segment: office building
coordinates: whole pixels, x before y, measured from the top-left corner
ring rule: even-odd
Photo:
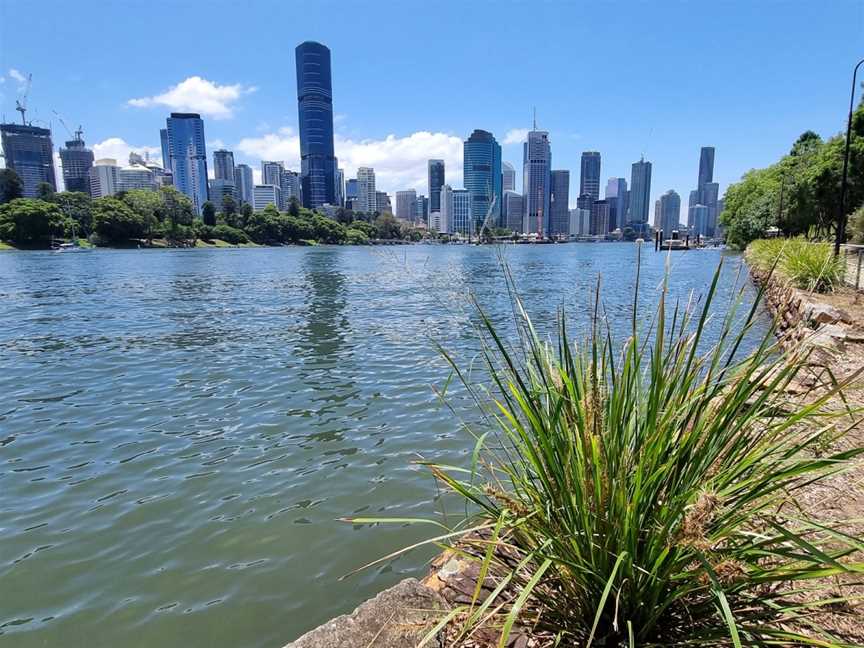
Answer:
[[[234,183],[234,174],[235,168],[233,152],[224,149],[220,149],[213,152],[214,164],[214,176],[216,179],[223,180]]]
[[[431,232],[438,233],[447,233],[447,222],[444,220],[440,211],[433,211],[429,213],[428,228]],[[440,200],[440,193],[439,198]]]
[[[281,202],[281,189],[279,185],[267,184],[255,184],[253,190],[253,200],[252,204],[254,212],[261,211],[271,204],[278,209]]]
[[[627,210],[627,201],[628,195],[627,186],[627,182],[625,178],[609,178],[606,185],[605,198],[609,205],[609,223],[610,231],[614,231],[621,228],[625,222]]]
[[[281,186],[281,177],[284,170],[284,163],[275,161],[261,161],[261,170],[262,184]]]
[[[454,189],[445,184],[441,189],[441,210],[440,215],[441,227],[448,233],[469,237],[476,232],[471,206],[472,194],[466,189]]]
[[[502,191],[516,191],[516,175],[514,166],[508,162],[502,162]]]
[[[377,199],[374,168],[365,167],[359,167],[357,173],[357,196],[354,209],[363,213],[371,214],[377,211]]]
[[[416,190],[405,190],[396,192],[396,209],[395,216],[409,222],[416,222],[417,218],[417,195]]]
[[[436,159],[432,159],[428,161],[428,180],[429,208],[430,212],[440,212],[440,194],[441,188],[445,183],[445,165],[444,160]]]
[[[586,236],[590,235],[590,221],[591,211],[586,209],[577,208],[569,210],[569,236],[574,237]]]
[[[236,198],[240,204],[252,204],[253,200],[254,184],[253,173],[251,167],[245,164],[236,164],[234,173]]]
[[[700,158],[697,187],[700,189],[707,183],[713,182],[713,177],[715,150],[715,147],[702,147],[700,153]]]
[[[208,198],[208,184],[207,161],[203,122],[197,113],[171,113],[170,117],[166,120],[169,158],[175,187],[192,201],[195,214],[200,216],[202,207]]]
[[[590,232],[592,235],[603,236],[610,232],[609,225],[609,203],[605,200],[598,200],[593,202],[590,218]]]
[[[590,195],[593,201],[598,200],[600,195],[601,169],[601,156],[599,152],[595,151],[586,151],[582,153],[581,160],[580,185],[579,195]]]
[[[715,182],[706,182],[701,189],[701,204],[705,205],[708,209],[708,213],[706,229],[706,235],[710,237],[714,237],[719,214],[718,210],[719,190],[719,184]]]
[[[153,171],[145,166],[140,164],[132,164],[128,166],[120,168],[117,174],[117,191],[128,191],[137,189],[150,190],[155,190],[157,186],[155,175]]]
[[[345,194],[345,205],[347,209],[355,210],[359,211],[358,202],[359,191],[357,179],[349,179],[346,181]]]
[[[645,161],[643,156],[639,162],[633,163],[631,171],[631,178],[629,200],[629,217],[624,220],[628,223],[648,223],[649,217],[652,166],[649,161]]]
[[[541,237],[547,236],[549,229],[549,221],[551,190],[551,147],[548,132],[535,130],[527,134],[527,140],[523,145],[523,196],[525,203],[525,214],[522,232],[527,233],[534,233]]]
[[[693,221],[693,226],[690,233],[694,236],[708,237],[709,211],[708,207],[700,204],[696,204],[690,210]]]
[[[55,192],[57,188],[53,162],[53,147],[50,130],[30,125],[2,124],[0,128],[0,134],[6,167],[15,171],[21,180],[23,197],[33,198],[37,196],[41,183],[48,183]]]
[[[428,223],[428,198],[423,195],[418,195],[416,200],[415,209],[416,221],[422,223]]]
[[[488,226],[497,226],[500,221],[502,194],[502,173],[501,148],[491,133],[476,128],[463,144],[463,175],[464,185],[471,195],[471,205],[475,231],[479,231],[488,218]]]
[[[315,208],[325,204],[336,204],[336,175],[338,164],[334,151],[333,116],[331,70],[331,53],[327,47],[317,42],[307,41],[297,46],[295,51],[301,161],[301,189],[304,207]]]
[[[94,155],[92,151],[86,148],[79,129],[75,134],[75,139],[66,142],[66,146],[59,151],[61,161],[65,192],[79,192],[89,194],[89,172],[94,162]]]
[[[335,204],[341,207],[345,207],[345,176],[344,169],[338,168],[336,173]]]
[[[376,198],[376,207],[375,211],[379,212],[381,214],[385,213],[392,214],[392,207],[389,195],[385,192],[377,191],[375,192]]]
[[[115,159],[105,158],[94,161],[94,165],[89,171],[89,181],[90,193],[93,198],[97,198],[114,195],[118,191],[119,177],[119,168]]]
[[[569,231],[569,170],[552,170],[551,174],[550,219],[549,231],[550,235],[567,235]]]
[[[160,138],[162,158],[162,165],[164,170],[171,171],[170,160],[170,154],[168,140],[168,133],[167,128],[163,129],[160,129]]]
[[[279,176],[279,185],[281,189],[281,195],[282,201],[281,210],[288,210],[292,198],[296,198],[302,206],[302,181],[299,173],[281,168]]]
[[[235,182],[225,179],[217,178],[209,181],[209,189],[210,201],[214,206],[218,212],[222,212],[225,197],[230,196],[237,204],[238,198]]]
[[[655,220],[655,227],[662,229],[665,237],[670,237],[672,232],[679,230],[681,201],[679,194],[673,190],[669,190],[662,195],[659,200],[659,220]]]
[[[505,190],[502,206],[502,226],[515,233],[522,233],[524,215],[524,201],[522,195],[515,191]]]

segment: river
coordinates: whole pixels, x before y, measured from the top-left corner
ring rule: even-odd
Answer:
[[[448,370],[432,343],[438,341],[468,363],[477,349],[467,297],[472,291],[495,318],[504,318],[510,308],[495,248],[420,245],[384,248],[339,247],[175,250],[101,250],[83,254],[0,252],[0,646],[186,646],[275,648],[408,575],[422,575],[429,552],[413,554],[340,582],[340,575],[431,533],[428,527],[357,527],[335,521],[345,515],[428,517],[437,514],[436,489],[427,471],[412,463],[419,457],[465,463],[473,445],[432,389],[446,381]],[[503,250],[529,310],[545,331],[563,304],[577,328],[587,324],[590,301],[599,272],[604,302],[614,329],[627,332],[637,251],[634,244],[571,244],[548,246],[509,246]],[[726,256],[720,297],[732,291],[741,257],[708,250],[672,255],[672,294],[704,293],[721,256]],[[644,248],[642,304],[652,307],[667,257]],[[472,417],[463,393],[452,389],[456,412]]]

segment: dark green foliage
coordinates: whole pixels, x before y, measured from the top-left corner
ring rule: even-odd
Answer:
[[[299,201],[296,196],[292,196],[289,201],[289,206],[288,213],[293,217],[299,217],[301,208]]]
[[[49,183],[45,182],[41,182],[37,187],[37,197],[42,200],[50,201],[55,193],[54,187]]]
[[[147,229],[147,224],[144,216],[134,211],[123,201],[115,197],[108,196],[93,200],[93,229],[101,239],[112,242],[124,241],[145,236]]]
[[[53,195],[51,200],[77,228],[76,234],[86,237],[92,230],[92,200],[89,195],[81,192],[58,192]]]
[[[0,239],[10,240],[19,243],[31,244],[48,241],[51,236],[62,236],[70,223],[58,206],[50,202],[37,199],[19,198],[0,206]]]
[[[211,227],[216,225],[216,209],[213,203],[207,200],[202,206],[202,219],[204,224]]]
[[[4,204],[11,201],[23,197],[23,185],[17,173],[12,169],[0,169],[0,204]]]
[[[222,240],[228,243],[236,245],[250,242],[249,238],[244,231],[225,224],[217,224],[212,230],[213,238]]]

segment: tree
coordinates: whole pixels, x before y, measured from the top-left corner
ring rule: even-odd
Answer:
[[[42,200],[50,201],[55,193],[55,189],[50,183],[46,182],[42,182],[37,185],[37,197]]]
[[[347,236],[346,230],[345,226],[330,218],[316,213],[311,219],[311,223],[314,234],[314,238],[320,242],[331,244],[340,244],[344,242]]]
[[[164,200],[161,193],[145,189],[135,189],[125,192],[122,196],[122,201],[139,216],[142,220],[148,240],[152,240],[154,231],[158,225],[160,212],[164,207]]]
[[[225,194],[222,199],[221,210],[223,219],[228,226],[236,228],[239,224],[237,216],[237,204],[234,198],[229,194]]]
[[[401,238],[401,230],[399,222],[392,214],[386,212],[378,215],[374,223],[377,230],[377,237],[381,239],[396,239]]]
[[[289,203],[288,212],[290,216],[297,217],[300,215],[300,210],[301,206],[299,201],[296,196],[290,196]]]
[[[12,169],[7,168],[5,169],[0,169],[0,204],[4,204],[10,202],[23,196],[23,185],[17,173]]]
[[[108,196],[93,200],[93,223],[94,231],[103,239],[110,242],[124,241],[130,239],[144,237],[147,231],[145,219],[134,211],[123,201],[113,196]]]
[[[348,228],[346,234],[346,243],[350,245],[369,245],[369,238],[364,231],[358,229]]]
[[[70,222],[74,223],[77,229],[76,233],[84,236],[88,236],[92,230],[92,201],[89,195],[81,192],[58,192],[53,195],[51,202],[58,206]]]
[[[243,203],[240,210],[241,216],[241,224],[242,228],[246,228],[254,213],[252,205],[248,203]]]
[[[69,223],[63,213],[58,206],[52,203],[38,199],[19,198],[0,206],[0,239],[30,244],[46,241],[51,235],[62,235]]]
[[[203,203],[202,208],[202,219],[205,225],[211,226],[215,226],[216,222],[216,209],[213,203],[208,200]]]
[[[158,215],[160,221],[167,222],[170,236],[177,238],[180,233],[177,226],[190,226],[194,219],[194,210],[192,201],[185,195],[172,186],[164,186],[159,189],[163,200],[163,204]]]

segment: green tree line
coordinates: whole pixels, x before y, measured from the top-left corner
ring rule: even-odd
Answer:
[[[0,172],[0,239],[26,245],[47,245],[52,237],[87,237],[97,245],[114,245],[138,240],[150,245],[156,238],[176,246],[194,245],[197,240],[222,240],[232,244],[254,243],[268,245],[307,243],[350,244],[368,244],[372,239],[419,240],[423,233],[387,214],[365,214],[339,208],[333,218],[300,206],[296,198],[292,199],[287,212],[280,212],[273,204],[256,213],[249,204],[239,206],[231,196],[225,196],[218,207],[209,201],[203,205],[201,218],[195,217],[191,200],[172,186],[161,187],[158,191],[132,190],[96,199],[79,192],[53,192],[48,184],[41,185],[38,198],[21,198],[21,182],[13,170],[5,169]]]
[[[827,239],[834,235],[839,214],[845,133],[823,140],[817,133],[807,130],[794,142],[788,154],[767,168],[751,170],[744,175],[740,182],[730,185],[726,192],[724,209],[720,219],[726,231],[726,242],[734,247],[743,248],[751,241],[763,236],[769,228],[777,227],[784,236],[803,235],[813,239]],[[851,133],[849,168],[844,218],[849,219],[851,214],[864,204],[864,100],[853,113]],[[846,229],[855,237],[860,236],[864,218],[856,215]]]

